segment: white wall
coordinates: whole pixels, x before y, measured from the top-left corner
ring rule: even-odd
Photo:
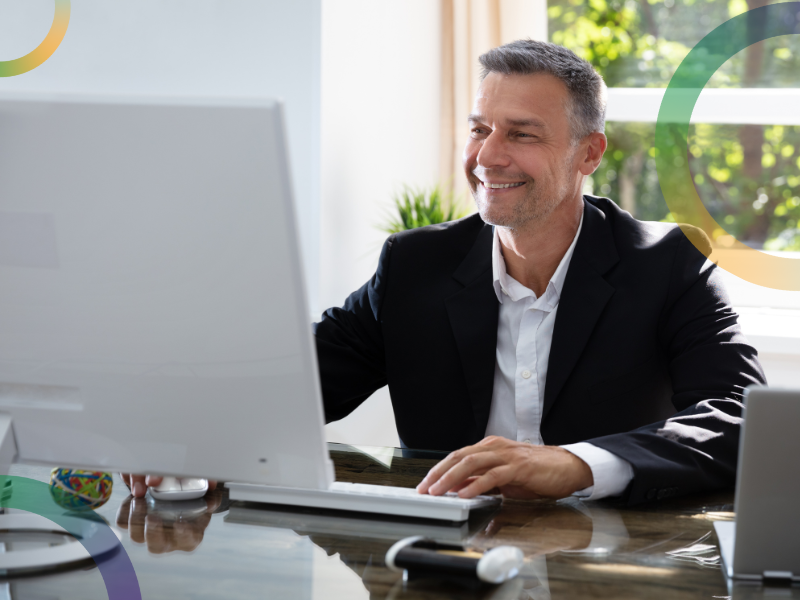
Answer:
[[[70,24],[62,45],[49,60],[34,70],[16,77],[0,78],[0,91],[8,90],[201,96],[274,96],[285,98],[292,165],[311,297],[317,297],[319,216],[320,62],[321,0],[138,0],[131,2],[100,0],[72,0]],[[54,0],[0,0],[0,60],[11,60],[27,54],[43,40],[53,20]]]
[[[391,207],[391,197],[405,184],[418,186],[435,184],[438,176],[440,91],[440,8],[438,0],[322,0],[322,180],[320,249],[320,307],[341,305],[348,294],[362,286],[373,275],[386,234],[378,229]],[[371,445],[398,445],[388,392],[385,387],[344,420],[327,426],[328,440]]]
[[[386,218],[393,194],[401,189],[401,184],[432,185],[438,177],[440,77],[440,12],[438,0],[322,0],[322,163],[320,297],[322,307],[341,304],[347,295],[362,285],[373,274],[385,235],[378,227]]]

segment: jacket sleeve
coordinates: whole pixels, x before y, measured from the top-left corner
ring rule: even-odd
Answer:
[[[628,432],[587,440],[627,460],[633,467],[634,477],[626,493],[629,504],[713,489],[733,486],[735,481],[740,429],[743,418],[743,392],[748,385],[767,383],[755,350],[744,338],[722,283],[721,272],[681,235],[671,275],[670,292],[662,312],[659,341],[667,357],[673,392],[672,402],[678,412],[668,419]]]
[[[367,283],[348,297],[341,308],[331,308],[324,312],[321,321],[313,325],[326,422],[336,421],[348,415],[374,392],[387,384],[383,338],[380,325],[380,313],[388,278],[388,265],[394,240],[394,235],[384,243],[376,272]]]

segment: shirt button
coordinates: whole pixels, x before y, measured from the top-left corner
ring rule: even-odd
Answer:
[[[531,376],[531,372],[528,370],[524,370],[521,374],[524,379],[529,379]]]
[[[526,439],[525,438],[524,443],[529,444],[531,444],[531,440],[530,439]]]

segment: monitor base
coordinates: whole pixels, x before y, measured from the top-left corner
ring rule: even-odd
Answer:
[[[0,552],[0,575],[8,575],[20,572],[52,568],[89,559],[93,557],[86,549],[81,541],[77,540],[63,544],[28,550]],[[107,526],[92,520],[66,514],[58,516],[69,527],[71,531],[43,516],[36,514],[15,514],[0,514],[0,531],[15,532],[51,533],[71,535],[78,532],[80,540],[86,540],[92,537],[98,532],[98,528]],[[9,475],[10,468],[18,454],[10,415],[0,413],[0,476]],[[120,542],[115,536],[100,536],[92,540],[93,556],[99,556],[115,549]],[[0,492],[13,492],[13,481],[8,478],[5,482],[9,489],[3,488]],[[0,508],[4,513],[6,509]]]
[[[81,543],[76,540],[75,542],[35,549],[14,551],[0,553],[0,573],[9,574],[19,571],[46,569],[84,560],[92,557]],[[47,533],[70,534],[64,529],[47,518],[34,514],[5,514],[0,516],[0,530],[13,532],[18,531]]]

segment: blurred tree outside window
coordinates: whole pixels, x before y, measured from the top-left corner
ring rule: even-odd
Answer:
[[[709,211],[727,231],[754,248],[800,251],[800,126],[700,124],[690,126],[688,162],[697,188]],[[678,65],[696,43],[721,23],[749,9],[772,3],[756,0],[548,0],[549,41],[566,46],[590,62],[601,73],[609,87],[665,87]],[[587,180],[587,192],[609,197],[642,220],[669,220],[669,212],[659,187],[655,166],[654,123],[607,122],[609,147],[599,169]],[[783,36],[754,44],[727,61],[706,86],[717,88],[800,88],[800,36]]]

